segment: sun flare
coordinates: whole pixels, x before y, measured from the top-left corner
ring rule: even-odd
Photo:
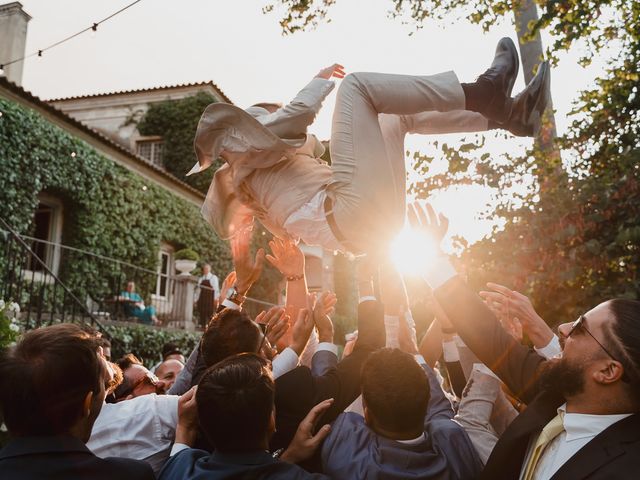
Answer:
[[[405,226],[391,244],[390,249],[390,253],[391,259],[395,267],[403,274],[413,276],[418,276],[423,274],[438,254],[438,248],[434,241],[428,236],[405,225]]]

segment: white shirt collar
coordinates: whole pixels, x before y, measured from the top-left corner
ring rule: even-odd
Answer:
[[[566,441],[568,442],[584,438],[594,437],[615,423],[631,415],[631,414],[600,415],[571,413],[566,413],[566,403],[557,408],[558,414],[563,416],[563,423],[566,434]]]
[[[423,432],[421,435],[413,439],[405,440],[395,440],[398,442],[407,445],[415,445],[421,443],[425,438],[426,434]]]

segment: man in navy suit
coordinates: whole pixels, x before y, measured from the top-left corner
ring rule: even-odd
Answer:
[[[321,414],[333,401],[327,400],[316,406],[302,423],[292,443],[280,458],[268,452],[269,440],[275,429],[275,385],[268,361],[254,353],[244,353],[229,357],[208,369],[200,380],[195,398],[188,401],[181,412],[174,446],[169,460],[159,475],[160,480],[186,480],[199,478],[218,479],[325,479],[324,475],[309,473],[294,464],[308,459],[329,432],[328,426],[324,426],[315,435],[311,434]],[[196,426],[198,422],[209,442],[215,449],[214,453],[188,447],[195,441]]]
[[[85,446],[105,398],[105,386],[110,378],[105,360],[99,352],[98,339],[74,324],[60,324],[27,332],[15,348],[5,351],[0,359],[0,403],[4,420],[12,439],[0,452],[0,470],[2,478],[17,480],[47,479],[52,480],[92,479],[97,480],[154,480],[152,468],[143,461],[114,458],[98,458]]]
[[[385,348],[371,354],[364,365],[362,372],[362,392],[364,416],[353,412],[342,413],[332,426],[331,431],[322,449],[322,461],[323,471],[333,478],[366,479],[393,479],[418,478],[438,480],[451,479],[471,479],[478,475],[482,466],[471,442],[463,428],[453,420],[454,413],[450,403],[446,398],[432,369],[426,364],[420,355],[413,356],[398,349]]]

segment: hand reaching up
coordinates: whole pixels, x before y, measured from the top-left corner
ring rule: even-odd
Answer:
[[[328,399],[321,402],[311,409],[307,416],[302,420],[292,441],[280,458],[284,461],[291,463],[298,463],[310,458],[328,435],[330,431],[330,425],[325,425],[314,435],[313,433],[319,420],[326,411],[330,408],[334,401],[333,399]]]
[[[335,294],[330,292],[323,292],[317,300],[313,309],[313,320],[318,332],[318,336],[319,342],[326,342],[333,343],[334,339],[334,327],[330,317],[334,310],[334,307],[337,302],[337,298]]]
[[[285,308],[278,306],[274,306],[267,311],[263,311],[255,317],[255,321],[259,324],[265,325],[266,336],[270,345],[275,346],[279,340],[283,337],[290,327],[290,317],[285,312]]]
[[[440,248],[442,240],[446,234],[448,229],[449,221],[447,217],[441,213],[436,215],[435,211],[431,205],[427,204],[423,207],[417,201],[408,206],[408,217],[411,227],[425,234],[434,241],[437,247]]]
[[[298,317],[292,329],[292,341],[290,347],[300,356],[306,347],[308,341],[311,333],[314,327],[314,324],[311,311],[308,309],[300,309],[298,313]]]
[[[286,277],[298,277],[305,274],[305,258],[303,253],[297,245],[292,240],[284,240],[275,238],[268,243],[273,255],[266,255],[267,260]]]
[[[176,428],[175,441],[186,445],[191,446],[195,443],[198,426],[198,419],[196,397],[197,386],[194,386],[180,397],[178,401],[178,424]]]
[[[264,261],[265,253],[263,249],[259,249],[256,254],[255,260],[251,258],[250,243],[252,232],[250,229],[245,229],[238,232],[231,240],[231,251],[236,273],[236,286],[239,293],[244,296],[261,275]]]
[[[222,299],[226,298],[226,296],[230,288],[231,289],[236,283],[236,274],[235,270],[232,270],[223,281],[221,289],[221,294]]]
[[[328,67],[322,69],[316,76],[316,78],[320,78],[328,80],[333,77],[340,79],[344,78],[345,75],[344,68],[342,65],[336,63]]]
[[[547,345],[553,337],[553,333],[551,329],[541,317],[536,312],[529,298],[521,293],[512,290],[502,285],[494,283],[488,283],[487,286],[492,291],[481,291],[479,294],[485,301],[489,307],[503,322],[506,326],[507,331],[514,330],[517,334],[518,328],[525,333],[526,333],[537,348],[541,348]]]

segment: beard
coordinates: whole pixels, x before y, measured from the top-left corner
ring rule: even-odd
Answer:
[[[577,395],[583,392],[585,387],[584,372],[583,364],[573,364],[566,358],[550,360],[545,362],[540,373],[539,383],[542,389],[561,393],[565,398]]]

